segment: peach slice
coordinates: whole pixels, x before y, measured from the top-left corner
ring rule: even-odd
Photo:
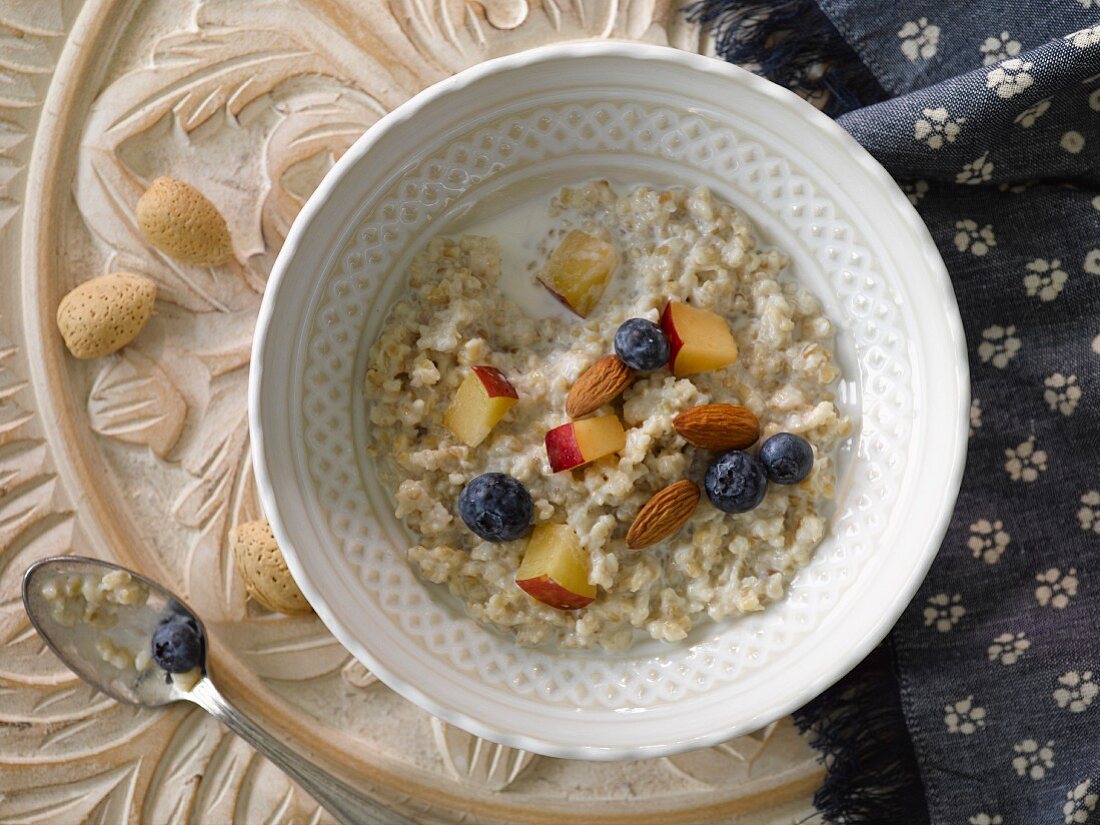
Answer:
[[[715,313],[675,301],[669,301],[661,316],[661,328],[669,340],[671,353],[669,366],[675,376],[682,377],[719,369],[735,362],[739,353],[726,319]]]
[[[516,584],[536,600],[557,609],[568,610],[582,608],[593,602],[596,595],[596,587],[588,582],[588,556],[573,529],[566,524],[541,524],[534,528],[516,577]]]
[[[458,439],[470,447],[475,447],[487,437],[493,428],[518,401],[518,393],[504,374],[492,366],[478,365],[472,367],[470,372],[460,385],[449,407],[444,414],[443,423]]]
[[[620,451],[625,445],[626,437],[621,423],[616,415],[609,414],[567,423],[552,429],[546,433],[545,444],[551,468],[554,473],[578,467],[602,457]]]
[[[619,256],[612,245],[594,236],[579,230],[571,230],[553,252],[538,279],[559,301],[582,318],[587,317],[599,301],[619,261]]]

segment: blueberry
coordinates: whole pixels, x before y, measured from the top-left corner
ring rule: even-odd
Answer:
[[[767,489],[767,480],[762,463],[745,451],[733,450],[718,457],[710,464],[705,477],[705,486],[708,497],[715,507],[727,513],[739,513],[748,511],[758,506],[763,499]]]
[[[779,433],[767,439],[760,448],[759,457],[770,480],[779,484],[795,484],[805,479],[813,467],[814,459],[812,447],[805,439],[790,433]]]
[[[463,521],[476,534],[489,542],[502,542],[517,539],[526,533],[533,516],[533,504],[530,494],[521,482],[503,473],[487,473],[476,477],[467,484],[459,497],[458,508]]]
[[[170,621],[159,625],[153,633],[151,650],[154,661],[168,673],[183,673],[191,670],[200,663],[202,652],[202,638],[196,625],[189,621]]]
[[[616,354],[629,368],[640,371],[650,371],[658,369],[666,364],[670,356],[670,346],[667,338],[660,328],[650,321],[640,318],[632,318],[622,323],[617,330],[614,339],[614,346]]]

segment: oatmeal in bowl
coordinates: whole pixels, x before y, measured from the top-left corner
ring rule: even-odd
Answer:
[[[395,304],[369,352],[365,386],[369,454],[395,509],[415,538],[404,554],[422,579],[447,588],[478,621],[513,636],[520,645],[625,650],[640,638],[679,643],[699,624],[757,612],[783,597],[787,584],[811,559],[832,515],[838,446],[852,434],[852,422],[837,406],[834,388],[841,374],[832,349],[834,330],[818,299],[789,275],[783,251],[761,245],[747,217],[703,187],[625,187],[600,180],[562,189],[545,200],[543,231],[529,239],[526,267],[502,256],[502,239],[474,234],[436,236],[411,262],[407,292]],[[515,280],[539,284],[544,305],[535,315],[509,297]]]
[[[249,426],[257,492],[290,572],[322,622],[379,680],[450,725],[524,751],[571,758],[624,759],[670,755],[746,733],[799,707],[861,660],[886,634],[911,599],[946,533],[965,455],[968,406],[965,345],[947,273],[920,218],[886,172],[834,122],[785,91],[729,64],[667,48],[593,41],[563,44],[488,61],[422,93],[381,120],[336,163],[291,228],[265,288],[250,365]]]

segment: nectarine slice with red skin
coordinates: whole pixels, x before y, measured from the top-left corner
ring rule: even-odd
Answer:
[[[620,451],[625,446],[626,438],[621,422],[615,414],[601,416],[570,422],[554,428],[546,433],[545,444],[552,472],[559,472],[581,466],[604,456]]]
[[[538,280],[565,306],[582,318],[587,317],[598,303],[611,277],[619,263],[618,253],[612,245],[601,239],[580,230],[572,230],[562,240],[551,255]]]
[[[735,362],[738,354],[737,346],[726,320],[718,314],[677,301],[669,301],[662,314],[660,326],[670,343],[669,366],[675,376],[682,377],[719,369]]]
[[[470,373],[459,386],[450,406],[444,414],[443,423],[458,439],[470,447],[475,447],[487,438],[493,428],[518,401],[518,393],[502,371],[490,366],[478,365],[472,367]]]
[[[566,524],[541,524],[534,528],[516,576],[516,584],[535,599],[551,607],[564,610],[578,609],[592,603],[596,596],[596,587],[588,582],[589,559],[574,530]]]

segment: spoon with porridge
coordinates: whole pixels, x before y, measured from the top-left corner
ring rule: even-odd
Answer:
[[[108,562],[71,555],[39,560],[23,576],[22,595],[27,614],[46,644],[82,679],[120,702],[156,708],[178,701],[190,701],[206,710],[295,780],[340,822],[391,825],[409,822],[329,774],[273,736],[231,704],[218,689],[206,667],[206,631],[197,616],[167,590],[139,574]]]

